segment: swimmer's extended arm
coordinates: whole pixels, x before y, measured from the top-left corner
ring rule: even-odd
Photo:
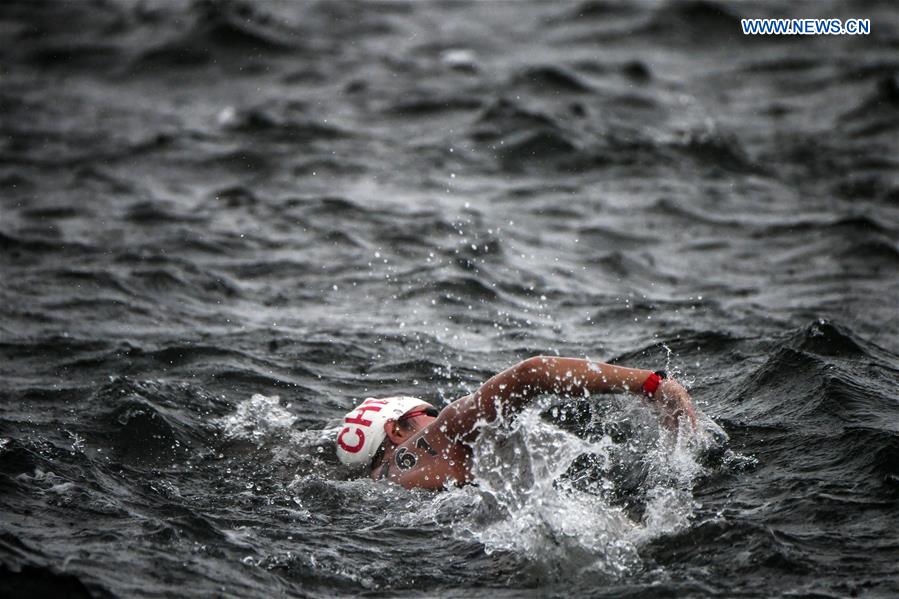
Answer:
[[[479,422],[492,422],[500,413],[507,415],[517,412],[536,397],[548,393],[575,396],[626,391],[641,394],[643,384],[652,371],[616,366],[582,359],[538,356],[523,361],[489,379],[473,394],[451,404],[440,414],[441,426],[449,436],[468,442],[476,436]],[[666,378],[659,387],[652,399],[663,409],[665,416],[663,422],[669,428],[676,429],[679,416],[685,415],[695,424],[695,414],[688,394],[678,382]]]

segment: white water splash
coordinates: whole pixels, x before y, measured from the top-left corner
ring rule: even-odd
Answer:
[[[239,403],[234,413],[219,419],[219,423],[222,427],[224,434],[231,439],[252,441],[260,443],[274,436],[281,436],[290,429],[297,418],[289,410],[280,404],[279,396],[266,396],[259,394],[255,394],[250,398]]]
[[[461,535],[481,542],[488,553],[507,551],[524,556],[557,578],[592,573],[617,579],[641,566],[639,549],[646,541],[687,527],[694,508],[691,485],[703,469],[696,460],[704,436],[683,430],[677,435],[661,431],[648,410],[631,402],[622,402],[618,415],[635,424],[633,437],[616,445],[608,435],[592,443],[543,420],[537,408],[525,410],[511,425],[486,429],[475,446],[474,472],[476,484],[477,507],[471,515],[456,524]],[[630,460],[642,462],[645,477],[639,485],[645,507],[638,522],[619,503],[612,500],[617,488],[609,469],[614,461]],[[579,457],[589,455],[603,476],[584,485],[565,476]]]

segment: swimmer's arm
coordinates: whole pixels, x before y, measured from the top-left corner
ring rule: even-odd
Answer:
[[[474,393],[453,403],[441,413],[441,429],[450,436],[463,441],[470,441],[476,436],[479,424],[495,420],[500,414],[509,415],[520,410],[536,397],[548,393],[573,396],[620,392],[642,393],[642,385],[653,371],[616,366],[582,359],[538,356],[523,361],[491,378]],[[678,416],[685,415],[694,420],[692,405],[685,390],[673,380],[665,380],[652,399],[660,404],[666,414],[664,424],[670,428],[676,428]]]

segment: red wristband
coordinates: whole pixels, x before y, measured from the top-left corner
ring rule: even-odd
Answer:
[[[651,373],[644,382],[641,388],[642,392],[647,396],[652,397],[658,388],[663,379],[667,378],[667,373],[663,370],[662,370]]]

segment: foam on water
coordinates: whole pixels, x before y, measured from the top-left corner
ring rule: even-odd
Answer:
[[[466,531],[483,544],[487,552],[510,551],[523,554],[551,571],[571,573],[582,570],[592,570],[613,574],[625,571],[638,562],[637,550],[628,539],[636,524],[627,518],[622,509],[612,506],[602,495],[576,490],[570,482],[562,478],[580,455],[589,454],[598,457],[605,466],[609,463],[611,439],[606,436],[597,442],[588,442],[543,421],[536,409],[526,411],[512,423],[507,436],[495,429],[482,436],[476,446],[474,473],[481,500],[478,526],[472,527]]]
[[[660,535],[677,531],[688,524],[693,508],[691,484],[702,469],[697,460],[698,436],[682,430],[680,435],[659,434],[657,426],[647,425],[635,427],[636,437],[617,443],[607,434],[592,442],[543,420],[538,409],[532,408],[523,412],[505,431],[492,427],[481,436],[476,446],[474,471],[480,503],[476,516],[465,531],[483,544],[487,552],[510,551],[525,555],[550,573],[561,576],[590,572],[616,577],[627,573],[640,566],[639,548],[641,544]],[[647,502],[642,519],[635,520],[614,497],[622,492],[612,474],[613,461],[627,459],[645,462],[649,472],[640,485]],[[587,481],[570,475],[575,462],[588,456],[600,467],[592,469],[591,476],[600,471],[600,477]]]
[[[261,394],[254,394],[251,398],[238,404],[235,412],[221,419],[220,423],[226,436],[233,439],[247,440],[260,442],[274,434],[282,433],[290,429],[296,419],[286,408],[281,406],[279,396],[265,396]]]
[[[297,418],[290,410],[291,403],[282,404],[279,396],[267,396],[257,393],[239,403],[234,412],[216,420],[226,439],[235,442],[250,442],[269,451],[272,461],[276,463],[298,466],[305,472],[317,470],[323,473],[336,471],[334,465],[325,462],[324,457],[333,454],[333,440],[337,429],[300,429],[296,427]]]
[[[615,580],[642,568],[641,547],[656,538],[677,532],[688,526],[694,511],[693,483],[705,470],[698,460],[703,453],[726,442],[726,434],[703,414],[699,433],[682,428],[677,435],[661,430],[651,411],[631,401],[614,401],[615,417],[634,421],[633,435],[616,442],[607,434],[592,439],[566,431],[541,415],[542,404],[525,410],[513,421],[486,426],[474,447],[474,484],[435,495],[403,491],[388,484],[374,490],[375,502],[385,509],[380,525],[388,521],[418,527],[425,521],[449,529],[458,540],[479,543],[488,555],[510,553],[536,567],[542,574],[553,579],[593,577]],[[626,484],[614,475],[628,461],[641,463],[637,493],[645,504],[641,517],[636,517],[616,498],[627,492],[622,487]],[[587,459],[597,466],[586,475],[578,472],[576,465]]]

